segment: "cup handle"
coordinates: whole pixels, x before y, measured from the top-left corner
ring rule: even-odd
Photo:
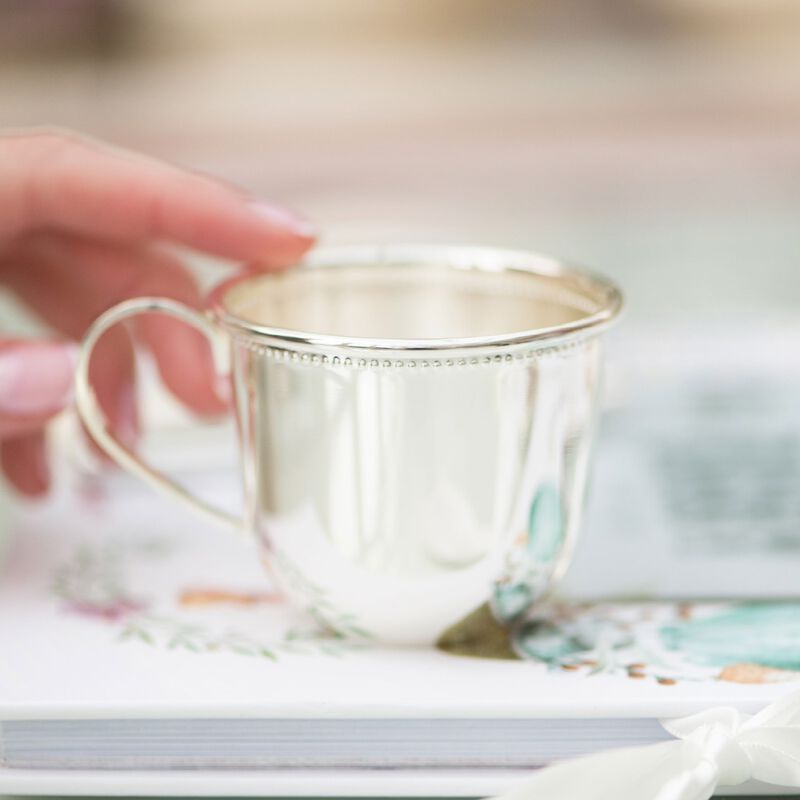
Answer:
[[[232,514],[217,508],[194,496],[179,484],[147,464],[122,444],[111,432],[108,421],[100,407],[89,377],[89,365],[95,345],[104,332],[119,322],[143,313],[159,313],[176,318],[198,329],[211,340],[215,364],[220,368],[218,352],[214,347],[219,331],[212,321],[201,313],[181,303],[159,297],[142,297],[122,302],[100,315],[88,329],[81,345],[76,372],[75,397],[78,414],[95,441],[116,463],[159,491],[178,500],[216,522],[235,529],[239,534],[244,532],[244,522]],[[225,370],[219,369],[221,375]]]

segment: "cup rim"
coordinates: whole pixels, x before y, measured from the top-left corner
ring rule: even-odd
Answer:
[[[234,286],[261,276],[251,271],[235,275],[214,287],[209,295],[209,305],[215,316],[226,328],[242,336],[277,345],[311,350],[368,351],[403,353],[434,353],[447,351],[503,350],[521,345],[534,349],[547,348],[601,333],[617,319],[624,305],[623,293],[612,280],[566,263],[556,258],[529,251],[469,245],[415,244],[364,244],[318,247],[291,269],[306,270],[376,264],[381,266],[440,263],[447,268],[494,272],[519,272],[564,280],[572,287],[587,290],[598,300],[598,310],[574,320],[552,326],[502,334],[470,337],[404,339],[344,336],[280,328],[253,322],[231,312],[223,305],[226,294]]]

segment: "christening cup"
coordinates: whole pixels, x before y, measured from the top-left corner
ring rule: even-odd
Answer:
[[[291,271],[232,279],[214,291],[210,310],[205,314],[168,299],[145,297],[126,301],[105,312],[87,332],[78,366],[77,401],[80,415],[98,444],[122,466],[163,491],[256,540],[264,561],[287,596],[325,625],[349,636],[405,644],[427,644],[486,603],[498,622],[512,624],[553,585],[569,564],[579,525],[601,376],[601,335],[618,315],[622,297],[614,284],[531,253],[472,247],[406,246],[359,246],[321,249]],[[106,329],[128,317],[155,311],[195,326],[228,349],[240,443],[245,504],[241,519],[218,510],[159,473],[113,437],[89,381],[89,362],[94,344]]]

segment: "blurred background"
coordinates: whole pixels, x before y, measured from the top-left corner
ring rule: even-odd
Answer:
[[[0,127],[63,126],[221,176],[304,213],[318,223],[325,241],[430,240],[530,247],[590,266],[617,278],[628,296],[627,317],[612,339],[608,405],[589,516],[588,540],[614,542],[632,593],[659,583],[666,592],[763,591],[786,573],[788,554],[800,564],[800,91],[800,3],[792,0],[327,0],[0,0]],[[591,557],[579,557],[574,585],[619,589],[618,574],[599,579]],[[743,558],[724,584],[708,580],[708,558],[737,553]],[[3,328],[17,330],[32,323],[6,300],[0,311]],[[754,585],[752,554],[767,548],[776,557]],[[663,581],[667,552],[695,559]],[[680,532],[661,547],[641,531]],[[651,567],[655,552],[661,564],[660,579]]]
[[[769,308],[771,313],[793,312],[800,301],[800,47],[800,4],[792,0],[384,0],[0,0],[0,127],[53,125],[69,127],[236,181],[258,193],[297,208],[317,221],[326,240],[425,239],[532,247],[590,265],[617,277],[626,287],[632,321]]]

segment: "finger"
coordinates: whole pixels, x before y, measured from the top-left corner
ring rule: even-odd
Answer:
[[[125,298],[146,295],[166,296],[196,308],[201,305],[201,297],[192,276],[173,256],[150,248],[133,249],[56,235],[41,235],[28,240],[24,251],[16,252],[14,260],[5,270],[5,282],[39,314],[68,336],[79,338],[93,319],[109,306]],[[221,396],[208,342],[202,334],[180,321],[154,314],[137,319],[136,330],[153,354],[164,382],[173,394],[195,412],[205,415],[218,414],[227,408],[227,400]]]
[[[0,465],[10,483],[21,493],[30,497],[39,497],[48,490],[50,482],[50,473],[47,458],[45,437],[42,429],[1,440],[0,445]]]
[[[0,342],[0,439],[26,434],[41,428],[48,419],[65,408],[71,400],[74,370],[76,361],[77,349],[72,343],[53,341],[26,341],[10,340]]]
[[[135,448],[139,433],[139,419],[136,400],[135,356],[130,336],[125,327],[120,326],[104,333],[95,346],[89,369],[89,379],[98,402],[112,430],[121,443],[129,449]]]
[[[139,155],[115,149],[73,136],[41,133],[34,135],[0,137],[0,208],[11,210],[0,222],[0,240],[9,240],[29,231],[54,228],[82,235],[126,242],[167,239],[226,258],[251,262],[269,267],[281,267],[297,262],[314,241],[314,233],[308,223],[277,207],[252,200],[242,192],[208,178]]]
[[[60,332],[73,339],[80,338],[91,320],[102,310],[93,296],[94,287],[83,288],[66,269],[54,267],[47,256],[47,248],[36,249],[32,247],[24,251],[16,250],[10,254],[11,261],[3,269],[2,274],[5,284],[36,312],[48,321]],[[89,369],[90,380],[101,408],[118,438],[127,446],[132,447],[135,443],[138,431],[138,420],[135,404],[135,361],[129,336],[124,328],[118,327],[106,333],[98,342]],[[59,250],[55,247],[50,255],[56,256]]]

